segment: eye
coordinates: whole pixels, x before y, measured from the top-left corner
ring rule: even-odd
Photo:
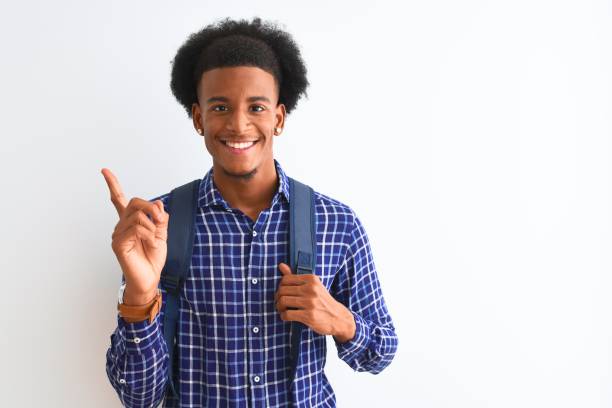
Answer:
[[[261,110],[256,110],[256,112],[261,112],[265,110],[265,107],[261,105],[253,105],[254,108],[261,108]]]
[[[225,110],[226,106],[224,105],[216,105],[212,107],[211,110],[219,112],[220,111],[215,109],[217,108],[224,108]]]

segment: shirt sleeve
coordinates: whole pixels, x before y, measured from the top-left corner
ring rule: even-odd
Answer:
[[[106,372],[112,386],[117,393],[120,400],[125,407],[157,407],[163,399],[167,382],[169,354],[163,333],[161,309],[150,324],[148,320],[140,322],[128,323],[117,313],[117,326],[110,338],[111,344],[106,354]],[[162,310],[165,303],[162,296]]]
[[[332,295],[349,309],[355,318],[356,330],[354,338],[341,344],[334,338],[339,358],[346,362],[354,371],[366,371],[377,374],[390,364],[397,350],[398,340],[393,322],[386,305],[376,270],[368,237],[362,223],[353,211],[353,225],[349,235],[350,240],[345,258],[332,284]]]

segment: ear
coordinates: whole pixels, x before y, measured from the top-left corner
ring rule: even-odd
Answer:
[[[278,104],[276,108],[275,119],[275,123],[274,127],[277,128],[283,129],[286,115],[286,109],[284,104]]]
[[[193,103],[192,105],[192,109],[191,109],[193,125],[196,131],[197,132],[199,128],[200,129],[204,130],[203,116],[202,116],[200,107],[198,103]]]

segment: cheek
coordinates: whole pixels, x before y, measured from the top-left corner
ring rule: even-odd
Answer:
[[[204,139],[203,137],[205,146],[208,152],[211,153],[214,148],[213,143],[214,145],[214,141],[208,136],[204,137]]]
[[[271,144],[275,135],[274,132],[274,127],[272,123],[266,122],[265,124],[261,124],[258,128],[258,132],[265,137],[264,142],[265,140],[265,144]]]
[[[270,135],[273,133],[275,121],[275,117],[273,113],[259,116],[253,118],[252,123],[258,130],[261,134]]]

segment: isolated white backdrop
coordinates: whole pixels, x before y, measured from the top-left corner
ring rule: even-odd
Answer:
[[[326,371],[341,407],[389,406],[427,408],[612,407],[611,225],[612,4],[608,1],[432,1],[422,2],[246,2],[72,1],[3,3],[0,10],[1,96],[2,265],[1,406],[14,407],[119,407],[119,401],[105,374],[105,355],[116,320],[116,293],[121,272],[109,243],[117,217],[100,169],[106,166],[116,173],[127,195],[150,199],[204,174],[212,164],[202,142],[169,90],[170,60],[188,34],[220,18],[260,17],[282,23],[300,45],[309,73],[309,95],[288,118],[284,134],[275,139],[275,154],[289,174],[350,205],[360,216],[369,235],[384,294],[400,338],[394,362],[381,374],[355,373],[337,357],[331,338]]]

